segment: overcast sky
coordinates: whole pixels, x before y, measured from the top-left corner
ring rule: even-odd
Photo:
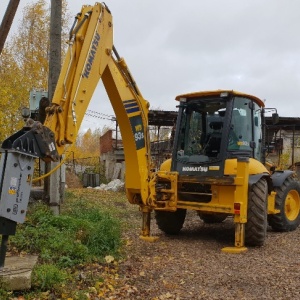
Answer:
[[[266,107],[276,107],[280,116],[291,117],[300,117],[300,8],[300,0],[205,0],[189,0],[185,1],[171,0],[105,0],[114,18],[114,43],[120,55],[124,57],[143,95],[151,103],[151,109],[176,110],[175,95],[201,90],[224,89],[232,89],[252,94],[266,101]],[[95,92],[89,108],[102,113],[114,114],[101,83]],[[93,5],[95,1],[69,0],[69,9],[73,17],[78,12],[83,4]],[[101,121],[87,116],[82,126],[94,128],[114,124],[108,121]],[[35,1],[21,0],[16,21],[17,25],[24,6]],[[0,16],[1,20],[9,0],[1,0]]]

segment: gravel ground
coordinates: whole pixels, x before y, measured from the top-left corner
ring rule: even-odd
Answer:
[[[152,234],[159,236],[159,240],[153,243],[145,242],[138,238],[138,226],[140,222],[140,216],[130,218],[130,222],[134,222],[134,229],[126,230],[125,238],[127,242],[125,258],[119,265],[120,282],[122,286],[119,296],[113,296],[108,299],[141,299],[145,300],[170,299],[273,299],[281,300],[300,299],[300,229],[286,233],[276,233],[269,228],[265,246],[258,248],[249,248],[246,252],[239,254],[230,254],[221,252],[221,248],[234,245],[234,222],[229,218],[220,224],[204,224],[194,212],[189,211],[183,229],[179,235],[170,237],[163,234],[157,227],[153,219],[152,224]]]

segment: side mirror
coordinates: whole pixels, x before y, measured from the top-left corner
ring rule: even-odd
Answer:
[[[279,117],[278,113],[273,113],[272,116],[272,122],[274,126],[276,124],[279,123]]]

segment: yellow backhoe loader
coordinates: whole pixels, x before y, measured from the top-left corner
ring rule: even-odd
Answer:
[[[3,249],[9,235],[14,234],[17,222],[22,223],[25,219],[32,180],[35,158],[39,157],[46,161],[57,161],[64,152],[66,145],[74,143],[82,120],[99,80],[102,79],[116,116],[120,129],[124,146],[126,170],[126,179],[125,184],[128,201],[139,206],[142,212],[142,222],[141,239],[154,240],[150,233],[151,212],[155,211],[155,217],[159,228],[167,234],[177,234],[183,226],[187,209],[196,211],[205,223],[220,222],[230,215],[234,217],[235,229],[235,247],[224,248],[224,251],[240,252],[246,249],[244,245],[263,245],[266,236],[267,222],[277,231],[287,231],[296,229],[300,222],[300,188],[291,171],[269,171],[264,165],[265,144],[264,139],[264,102],[253,96],[229,90],[221,90],[186,94],[175,97],[179,102],[179,109],[174,138],[172,158],[164,162],[158,172],[152,168],[148,127],[148,115],[149,103],[143,97],[128,68],[124,59],[119,56],[113,44],[113,21],[111,13],[105,4],[97,3],[93,6],[85,5],[77,16],[70,32],[69,47],[52,101],[51,106],[46,108],[46,118],[44,124],[28,119],[23,129],[3,141],[0,167],[1,173],[0,226]]]

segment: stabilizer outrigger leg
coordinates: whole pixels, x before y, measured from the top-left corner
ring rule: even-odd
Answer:
[[[151,209],[148,207],[142,207],[142,229],[140,237],[143,240],[149,242],[153,242],[157,240],[159,238],[155,236],[150,236],[151,217],[151,215],[152,209]]]
[[[234,210],[235,216],[234,214],[235,230],[235,243],[234,247],[226,247],[222,249],[223,252],[232,253],[241,253],[247,250],[245,246],[245,225],[247,221],[248,194],[249,170],[249,157],[242,157],[237,159],[237,174],[235,180],[236,189],[235,193],[234,206]]]
[[[235,246],[233,247],[226,247],[222,249],[222,252],[231,253],[241,253],[245,251],[247,251],[247,249],[245,246],[245,223],[235,223]]]

